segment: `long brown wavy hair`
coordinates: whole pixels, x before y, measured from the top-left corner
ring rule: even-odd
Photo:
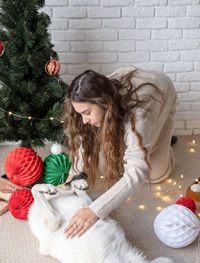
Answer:
[[[146,151],[141,145],[141,140],[140,136],[135,129],[134,120],[135,110],[140,107],[150,99],[141,100],[138,98],[137,91],[145,85],[139,85],[136,89],[131,82],[131,79],[135,76],[137,69],[132,69],[134,70],[124,76],[120,80],[114,79],[110,79],[103,75],[91,70],[87,70],[75,78],[69,87],[67,92],[65,108],[66,114],[65,126],[69,134],[69,144],[71,149],[70,156],[73,169],[78,172],[87,172],[89,184],[93,185],[96,181],[99,162],[99,153],[103,153],[104,179],[104,184],[105,188],[111,187],[122,176],[124,171],[123,164],[123,158],[125,149],[124,134],[125,133],[124,124],[128,121],[130,121],[133,132],[137,135],[139,144],[144,154],[144,159],[148,165],[150,171],[150,165],[147,159]],[[96,127],[83,123],[81,115],[75,111],[72,105],[72,102],[84,102],[96,104],[105,111],[100,127]],[[82,154],[83,166],[81,171],[78,170],[77,165],[79,158],[79,154]],[[123,89],[123,95],[119,92]],[[153,86],[151,83],[145,83]]]

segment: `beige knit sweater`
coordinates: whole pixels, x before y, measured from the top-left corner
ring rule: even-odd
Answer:
[[[177,96],[172,81],[165,74],[155,71],[145,71],[137,68],[136,74],[131,81],[137,88],[139,84],[148,83],[152,83],[160,90],[158,91],[148,84],[138,91],[139,98],[143,99],[150,95],[152,98],[147,104],[146,102],[144,109],[138,108],[135,114],[136,118],[135,126],[136,130],[140,135],[142,139],[142,147],[145,147],[147,152],[147,159],[153,167],[152,171],[150,175],[151,179],[156,182],[167,176],[171,172],[171,168],[170,141],[172,135],[175,109]],[[124,155],[124,172],[123,177],[108,190],[94,201],[92,203],[90,207],[97,215],[99,218],[103,219],[107,217],[111,211],[116,208],[133,193],[138,186],[147,181],[147,175],[149,172],[149,168],[147,164],[144,160],[144,150],[139,146],[138,139],[134,131],[132,131],[130,123],[126,123],[124,139],[126,147]],[[125,67],[117,70],[107,77],[117,79],[136,68],[130,67]],[[77,169],[82,170],[82,164],[81,153]],[[74,175],[76,172],[71,169],[70,175]]]

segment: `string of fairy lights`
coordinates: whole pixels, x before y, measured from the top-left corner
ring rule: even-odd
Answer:
[[[162,190],[164,187],[163,188],[159,185],[158,185],[154,187],[154,197],[157,198],[158,198],[164,202],[168,202],[172,201],[172,197],[171,199],[169,195],[166,195],[167,188],[166,190],[165,188],[165,193],[162,193]],[[179,190],[182,189],[182,185],[181,184],[177,184],[177,182],[172,180],[173,179],[168,179],[163,182],[171,185],[170,187],[171,189],[171,186],[176,187],[178,187]],[[137,207],[142,210],[143,210],[147,208],[145,205],[142,204]],[[160,211],[164,208],[161,206],[157,206],[156,209],[158,211]],[[183,180],[184,176],[182,173],[180,176],[181,180],[182,178]],[[180,193],[179,196],[180,198],[183,197],[183,193]]]
[[[21,119],[25,119],[30,120],[30,121],[36,119],[34,120],[47,121],[53,121],[55,120],[61,123],[62,125],[64,122],[64,120],[61,120],[56,118],[52,116],[51,116],[48,118],[40,118],[32,116],[28,115],[30,116],[25,116],[17,114],[11,111],[7,111],[0,107],[0,110],[7,114],[9,116],[15,116]]]
[[[183,197],[184,195],[182,191],[183,190],[182,181],[184,179],[184,175],[185,174],[181,173],[176,181],[171,179],[167,179],[162,182],[163,183],[165,184],[163,187],[159,185],[154,186],[154,197],[159,199],[164,202],[171,202],[173,199],[168,195],[166,193],[169,188],[173,191],[173,186],[178,192],[179,198]],[[193,154],[196,152],[195,147],[197,144],[195,140],[191,140],[193,141],[188,144],[193,147],[188,149],[188,152],[192,154]],[[138,207],[138,209],[143,210],[147,209],[148,208],[146,205],[142,204],[141,203]],[[164,207],[162,206],[157,206],[155,209],[158,211],[160,211],[164,209]],[[132,201],[133,197],[134,196],[132,196],[125,200],[128,202]],[[198,178],[197,179],[196,177],[195,182],[200,184],[200,182]],[[200,212],[198,212],[197,215],[200,219]],[[104,179],[104,176],[100,176],[100,179]],[[170,186],[166,188],[166,184],[170,184],[168,185]],[[163,188],[165,192],[164,194],[163,192]],[[194,192],[196,191],[194,190],[193,190]]]

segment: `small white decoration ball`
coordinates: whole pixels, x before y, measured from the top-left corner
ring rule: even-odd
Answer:
[[[51,152],[56,155],[60,154],[62,151],[62,146],[60,144],[56,143],[54,143],[51,147]]]
[[[200,192],[200,184],[194,184],[189,188],[193,191]]]
[[[154,224],[154,229],[158,239],[166,245],[173,248],[181,248],[186,246],[192,243],[197,237],[199,233],[200,229],[200,223],[197,217],[191,210],[186,207],[182,205],[174,204],[164,209],[159,213],[155,219]]]

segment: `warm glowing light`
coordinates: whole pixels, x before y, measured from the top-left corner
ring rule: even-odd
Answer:
[[[8,115],[12,115],[12,112],[10,111],[9,110]]]
[[[50,117],[50,120],[54,120],[54,118],[52,117]]]
[[[197,213],[197,216],[200,217],[200,213]]]
[[[30,116],[28,116],[28,119],[31,120],[33,118]]]
[[[173,185],[176,185],[176,182],[174,182]]]
[[[159,211],[160,211],[164,208],[160,207],[155,208]]]
[[[163,198],[163,201],[170,201],[170,197],[168,196],[163,196],[162,200]]]
[[[180,194],[180,198],[183,197],[183,194]]]
[[[155,196],[160,197],[161,195],[160,191],[159,193],[158,191],[155,195]]]
[[[197,177],[195,180],[195,182],[197,182],[198,184],[199,181]]]
[[[142,210],[146,208],[145,207],[144,205],[140,205],[138,208]]]
[[[126,198],[126,202],[132,201],[131,200],[130,196],[127,200]]]
[[[182,178],[185,176],[182,174],[179,176]]]
[[[182,186],[180,184],[178,188],[181,189]]]
[[[64,123],[63,119],[61,122],[60,120],[60,123]]]
[[[194,153],[195,151],[195,149],[191,148],[189,151],[189,152]]]
[[[194,146],[198,145],[196,144],[196,140],[192,140],[189,144],[189,145]]]
[[[172,179],[168,179],[167,181],[168,183],[172,183],[173,182]]]
[[[100,176],[101,179],[104,179],[104,176]]]
[[[157,190],[161,190],[162,189],[161,186],[157,186],[156,189]]]

